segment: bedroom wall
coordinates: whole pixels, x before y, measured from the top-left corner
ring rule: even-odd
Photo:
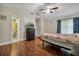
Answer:
[[[52,19],[49,21],[45,21],[44,19],[44,27],[43,25],[44,29],[43,31],[46,33],[56,33],[56,20]]]
[[[70,18],[79,17],[79,13],[75,13],[77,14],[68,15],[64,16],[65,15],[58,17],[57,17],[53,15],[45,15],[41,16],[43,21],[42,26],[43,30],[42,28],[42,32],[47,33],[56,33],[57,31],[57,20],[66,19]]]
[[[56,33],[57,29],[56,31],[57,25],[56,20],[53,16],[49,15],[45,15],[41,16],[42,23],[41,27],[42,25],[42,32],[45,33]]]
[[[14,16],[22,18],[21,19],[21,40],[22,40],[26,39],[24,37],[24,32],[25,28],[24,25],[29,22],[29,18],[30,20],[31,18],[34,23],[33,18],[34,20],[33,16],[32,18],[27,17],[30,15],[28,15],[26,10],[15,8],[8,7],[0,6],[0,15],[4,15],[8,17],[7,18],[5,21],[0,20],[0,44],[3,44],[11,42],[11,16]]]
[[[1,35],[0,40],[0,44],[3,44],[5,42],[6,43],[10,41],[11,41],[10,36],[10,21],[8,17],[8,20],[1,20],[0,18],[0,37]],[[7,33],[7,31],[8,31],[8,32]]]

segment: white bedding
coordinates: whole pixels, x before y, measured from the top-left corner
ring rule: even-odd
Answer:
[[[68,35],[60,34],[56,34],[58,33],[53,34],[43,33],[41,35],[42,39],[48,38],[47,39],[55,40],[63,42],[68,42],[76,44],[79,44],[79,36],[75,35],[70,35],[66,34]]]
[[[42,33],[41,36],[42,40],[44,40],[57,45],[67,48],[71,49],[72,50],[68,52],[74,55],[79,55],[78,50],[79,52],[79,34],[75,34],[74,36],[74,34],[68,35],[69,34],[65,35],[59,34],[54,34]],[[67,43],[67,41],[68,40],[72,43]]]

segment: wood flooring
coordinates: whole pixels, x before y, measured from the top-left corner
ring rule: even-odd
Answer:
[[[52,45],[48,44],[44,45],[46,46],[44,47],[43,48],[41,44],[43,43],[38,39],[36,38],[35,40],[29,41],[22,41],[11,44],[0,46],[0,56],[62,56],[63,54],[61,50],[56,48]]]

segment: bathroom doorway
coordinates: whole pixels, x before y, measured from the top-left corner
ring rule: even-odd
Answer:
[[[12,17],[12,22],[11,20],[12,27],[11,25],[12,33],[11,31],[12,35],[12,42],[15,42],[20,40],[20,18],[18,17]]]

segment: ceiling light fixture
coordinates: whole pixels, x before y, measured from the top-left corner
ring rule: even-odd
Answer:
[[[59,10],[59,8],[58,4],[54,3],[44,3],[44,4],[39,6],[37,10],[37,13],[41,14],[40,13],[44,14],[49,13],[54,13],[58,8]]]
[[[54,7],[50,6],[43,10],[45,15],[46,12],[47,13],[52,13],[58,9],[58,7]]]

